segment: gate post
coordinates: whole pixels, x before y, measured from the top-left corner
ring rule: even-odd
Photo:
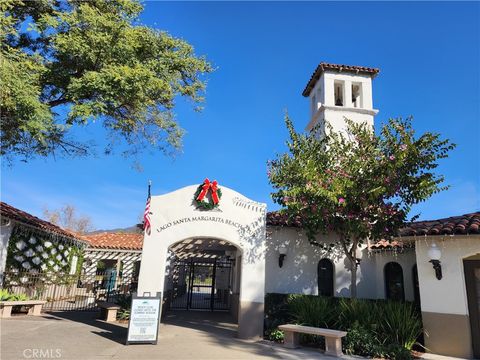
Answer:
[[[215,300],[215,288],[216,272],[216,268],[217,260],[215,257],[214,262],[212,276],[212,283],[210,304],[211,310],[212,311],[214,310]]]
[[[50,311],[53,311],[53,308],[55,300],[56,294],[56,289],[57,285],[54,281],[54,287],[53,292],[52,303],[51,301]]]

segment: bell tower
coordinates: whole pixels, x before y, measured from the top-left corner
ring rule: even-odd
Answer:
[[[306,128],[307,131],[311,131],[314,127],[318,126],[319,136],[324,135],[326,130],[325,123],[328,122],[332,127],[333,131],[343,132],[346,127],[345,118],[346,118],[358,123],[365,122],[373,128],[374,124],[374,117],[379,111],[373,108],[372,89],[372,80],[379,73],[379,69],[360,66],[341,65],[322,62],[317,67],[301,95],[310,99],[310,120]]]

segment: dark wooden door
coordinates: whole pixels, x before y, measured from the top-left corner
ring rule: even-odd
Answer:
[[[466,288],[471,329],[473,352],[475,358],[480,358],[480,260],[464,260],[464,265]]]
[[[318,278],[318,295],[325,296],[334,296],[334,287],[333,272],[334,274],[333,264],[330,260],[326,259],[321,259],[318,264],[317,274]]]
[[[392,300],[404,301],[405,296],[404,291],[403,270],[400,264],[394,262],[390,262],[385,265],[384,271],[385,281],[386,294],[386,298]]]

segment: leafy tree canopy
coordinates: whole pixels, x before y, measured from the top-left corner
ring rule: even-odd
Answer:
[[[276,191],[272,195],[273,200],[284,207],[284,211],[301,222],[310,243],[324,247],[331,247],[340,244],[356,273],[357,262],[355,254],[358,246],[366,240],[391,239],[406,221],[412,206],[447,188],[442,185],[444,177],[435,173],[439,159],[446,158],[455,145],[448,140],[442,140],[438,134],[426,133],[417,137],[412,126],[412,119],[391,119],[382,128],[379,135],[375,134],[369,126],[346,120],[347,128],[345,133],[336,133],[327,125],[327,134],[319,138],[316,131],[308,134],[297,134],[290,119],[286,116],[285,121],[291,137],[287,143],[289,151],[269,163],[269,179]],[[339,236],[336,243],[326,244],[317,240],[317,234],[335,232]],[[356,285],[352,273],[352,297]]]
[[[203,98],[206,83],[201,76],[213,70],[206,58],[196,56],[191,45],[185,41],[140,24],[137,19],[143,8],[139,0],[96,0],[92,1],[70,0],[39,0],[33,1],[3,0],[0,5],[2,12],[0,16],[1,60],[0,80],[3,88],[0,95],[1,111],[1,156],[10,160],[19,155],[26,160],[36,155],[47,156],[56,153],[75,155],[89,154],[93,148],[91,142],[74,140],[70,134],[74,126],[100,121],[108,134],[107,154],[118,143],[126,144],[125,155],[132,155],[146,148],[159,149],[167,153],[180,147],[183,131],[175,120],[173,112],[176,98],[180,95],[191,100],[197,109]]]

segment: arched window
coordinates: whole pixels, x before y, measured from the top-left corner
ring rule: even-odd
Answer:
[[[417,265],[415,264],[412,269],[412,276],[414,295],[414,300],[415,304],[420,305],[420,300],[419,285],[418,272]]]
[[[404,300],[404,288],[403,271],[401,265],[395,262],[390,262],[385,265],[384,272],[385,278],[386,298],[392,300]]]
[[[318,264],[317,272],[318,278],[318,295],[325,296],[334,296],[334,281],[333,277],[334,271],[333,263],[327,259],[321,259]]]

